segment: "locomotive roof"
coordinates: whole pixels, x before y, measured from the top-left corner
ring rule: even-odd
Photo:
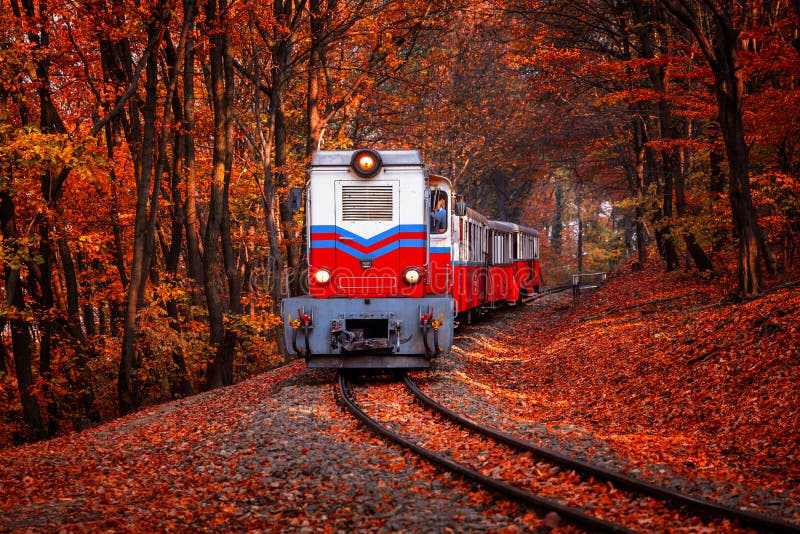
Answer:
[[[381,157],[383,166],[394,165],[423,165],[421,154],[416,150],[375,150]],[[355,149],[348,151],[318,151],[314,153],[311,162],[312,166],[349,166]]]
[[[502,221],[489,220],[489,227],[492,229],[508,232],[520,232],[525,234],[538,235],[538,231],[532,228],[508,222]]]

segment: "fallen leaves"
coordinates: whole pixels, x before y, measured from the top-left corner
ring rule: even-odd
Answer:
[[[699,490],[711,486],[710,497],[751,503],[769,512],[800,517],[800,349],[800,289],[788,286],[749,302],[734,304],[725,300],[725,283],[715,284],[684,273],[664,273],[652,263],[633,275],[623,265],[601,290],[585,296],[561,317],[549,317],[545,309],[532,306],[522,312],[508,313],[490,324],[499,331],[500,350],[465,339],[455,352],[468,363],[460,372],[469,378],[475,393],[493,392],[485,397],[497,410],[508,409],[515,419],[546,422],[551,431],[563,434],[563,425],[577,425],[609,444],[622,463],[638,466],[646,476],[668,483],[684,484]],[[523,360],[521,365],[505,365],[502,360]],[[514,402],[527,395],[532,402]]]
[[[800,335],[800,287],[787,287],[743,305],[725,303],[725,284],[716,285],[679,273],[664,274],[648,265],[643,272],[610,277],[606,286],[571,307],[569,300],[544,302],[498,314],[489,321],[459,333],[452,357],[440,362],[438,371],[424,374],[425,383],[465,414],[496,423],[546,446],[554,443],[589,460],[600,459],[627,472],[730,504],[797,518],[800,514]],[[423,527],[417,521],[436,510],[434,529],[532,530],[549,521],[440,472],[364,431],[337,407],[329,382],[296,363],[238,385],[149,409],[82,433],[5,450],[0,467],[0,528],[36,530],[165,530],[216,529],[407,530]],[[657,299],[658,305],[636,306]],[[386,398],[389,405],[403,400]]]

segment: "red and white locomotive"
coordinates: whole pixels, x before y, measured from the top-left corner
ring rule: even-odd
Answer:
[[[305,358],[309,367],[358,368],[427,368],[434,356],[449,351],[457,321],[470,321],[478,314],[502,305],[515,303],[539,290],[538,232],[507,222],[490,221],[456,197],[450,180],[430,172],[417,151],[377,151],[364,149],[352,151],[317,151],[312,159],[305,202],[309,274],[309,294],[283,300],[282,309],[287,343],[294,353]]]

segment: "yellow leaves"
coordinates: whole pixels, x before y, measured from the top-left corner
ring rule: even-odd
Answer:
[[[21,270],[25,269],[28,263],[41,264],[43,260],[38,253],[38,243],[36,239],[28,237],[21,237],[17,238],[0,238],[0,263],[13,269]]]
[[[38,179],[40,174],[44,172],[57,173],[66,168],[85,179],[94,180],[94,169],[102,166],[103,157],[97,154],[97,148],[92,146],[91,140],[77,141],[66,134],[56,133],[47,133],[34,126],[19,127],[0,115],[0,165],[13,171],[9,174],[4,174],[3,179],[9,181],[11,176],[18,178],[28,171],[32,178]],[[11,188],[28,188],[8,182],[5,186]]]

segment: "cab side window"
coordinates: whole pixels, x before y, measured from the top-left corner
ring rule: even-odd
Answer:
[[[432,210],[430,216],[430,234],[439,234],[444,233],[447,229],[447,222],[448,218],[447,213],[447,196],[444,191],[436,190],[431,190],[431,202]]]

